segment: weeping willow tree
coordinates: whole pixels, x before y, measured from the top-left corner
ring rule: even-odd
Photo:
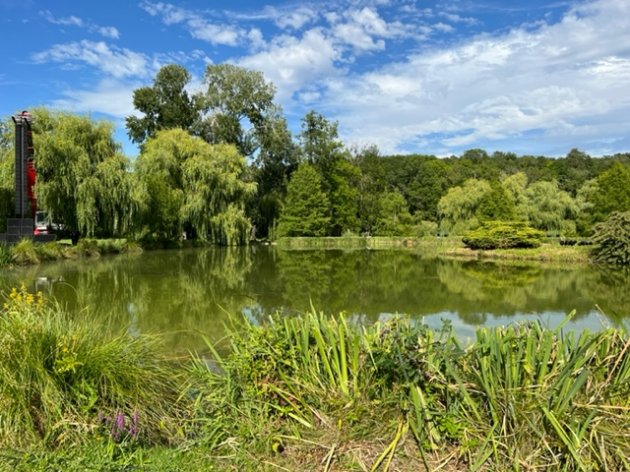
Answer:
[[[256,185],[245,181],[243,177],[246,167],[246,162],[233,145],[221,144],[211,145],[181,129],[159,131],[155,137],[147,141],[137,163],[137,178],[145,196],[143,200],[145,236],[161,239],[177,239],[183,231],[202,240],[225,245],[245,244],[251,225],[245,213],[245,201],[256,191]]]
[[[54,113],[46,109],[35,109],[32,113],[34,119],[33,124],[37,181],[35,189],[39,208],[48,212],[54,221],[63,225],[70,232],[84,236],[109,236],[126,234],[133,216],[133,205],[131,201],[131,180],[128,170],[128,163],[113,138],[113,125],[104,121],[94,121],[88,117],[64,113]]]
[[[14,151],[13,147],[14,139],[13,127],[10,118],[5,121],[0,123],[0,234],[6,230],[6,218],[13,216],[14,210]]]

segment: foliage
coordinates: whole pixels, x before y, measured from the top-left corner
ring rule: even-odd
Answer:
[[[494,221],[483,223],[480,227],[474,230],[464,233],[462,240],[465,245],[472,249],[485,249],[531,248],[540,246],[544,233],[528,226],[523,222],[515,222]]]
[[[442,230],[455,234],[459,234],[467,229],[473,228],[478,226],[478,221],[475,215],[479,205],[487,194],[492,190],[490,185],[486,180],[470,179],[465,181],[463,185],[450,188],[445,196],[440,199],[438,206],[438,210],[441,220],[440,225]]]
[[[358,215],[360,227],[362,233],[373,234],[379,214],[379,204],[380,196],[385,188],[385,170],[383,164],[383,159],[379,156],[378,149],[373,146],[364,149],[353,158],[359,170],[359,179],[357,187],[358,193]]]
[[[542,181],[531,184],[526,191],[528,220],[533,227],[554,235],[558,235],[569,236],[575,234],[575,225],[574,220],[577,214],[577,206],[575,200],[566,192],[561,190],[556,181]]]
[[[11,248],[11,250],[13,257],[13,261],[18,264],[38,264],[40,261],[40,257],[37,250],[36,245],[31,238],[24,238]]]
[[[153,86],[136,89],[133,93],[133,104],[135,109],[142,113],[143,117],[130,116],[125,119],[129,137],[133,142],[141,144],[161,130],[177,128],[193,132],[198,124],[201,107],[201,97],[198,93],[190,96],[186,88],[192,78],[189,73],[183,66],[172,64],[161,67],[155,78]]]
[[[321,178],[315,167],[308,163],[302,163],[293,175],[289,183],[285,205],[278,224],[278,233],[279,237],[288,236],[323,236],[327,233],[330,222],[328,197],[322,190]]]
[[[3,241],[0,241],[0,267],[2,267],[10,265],[13,259],[11,248],[8,244]]]
[[[183,414],[179,393],[178,375],[165,358],[158,354],[154,339],[143,336],[133,338],[123,335],[107,338],[98,327],[73,321],[60,308],[45,301],[40,293],[31,295],[23,287],[11,291],[6,297],[0,316],[0,401],[3,413],[0,423],[0,447],[11,447],[42,443],[49,446],[58,446],[68,443],[80,443],[92,435],[104,435],[115,441],[131,440],[147,444],[169,441],[175,437],[178,417]]]
[[[245,200],[255,191],[255,185],[244,181],[245,159],[230,145],[211,145],[181,130],[159,131],[155,137],[147,142],[138,160],[136,173],[142,189],[142,200],[144,232],[167,240],[177,240],[184,229],[191,236],[195,235],[202,240],[208,240],[220,244],[237,244],[246,242],[249,235],[249,222],[244,213]]]
[[[131,178],[128,172],[128,160],[119,153],[119,147],[113,140],[113,125],[105,122],[94,122],[87,117],[60,113],[54,114],[42,109],[33,111],[34,121],[33,125],[36,151],[36,167],[38,178],[35,190],[40,208],[48,212],[52,220],[63,225],[68,232],[78,231],[87,236],[96,235],[107,236],[127,233],[135,216]]]
[[[250,156],[257,150],[266,131],[266,127],[277,117],[277,108],[273,102],[275,91],[273,84],[266,82],[261,72],[247,69],[229,64],[212,64],[207,66],[204,79],[207,89],[203,97],[203,110],[205,117],[202,124],[201,136],[209,143],[226,143],[235,145],[243,156]]]
[[[379,207],[378,218],[376,222],[374,234],[378,236],[399,236],[408,235],[410,232],[409,228],[412,222],[412,218],[407,207],[407,203],[402,194],[397,190],[382,193],[379,202]]]
[[[272,318],[266,326],[248,326],[232,333],[230,348],[225,355],[214,354],[222,373],[209,369],[205,359],[195,361],[191,391],[198,395],[199,417],[205,440],[219,455],[225,455],[227,438],[242,438],[231,459],[239,461],[241,447],[258,463],[275,453],[276,460],[309,462],[281,462],[292,469],[310,464],[312,451],[294,456],[302,443],[320,445],[338,461],[347,460],[348,445],[367,447],[369,440],[381,437],[390,428],[384,451],[369,456],[373,469],[401,454],[406,463],[422,456],[426,469],[428,456],[443,465],[469,469],[505,470],[520,462],[547,470],[624,469],[630,452],[624,429],[628,418],[613,407],[625,408],[624,387],[630,379],[630,364],[616,355],[628,348],[629,339],[616,330],[578,336],[534,324],[477,330],[475,342],[463,349],[447,326],[440,334],[399,319],[360,329],[345,318],[328,318],[314,313],[298,318]],[[399,445],[407,435],[415,439],[417,449],[398,451]]]
[[[630,211],[624,212],[612,212],[605,222],[596,225],[592,239],[594,246],[591,253],[593,258],[598,262],[608,264],[630,265]]]
[[[338,236],[347,231],[358,232],[360,223],[358,216],[360,198],[358,190],[361,176],[360,169],[349,160],[349,156],[338,136],[338,123],[327,120],[323,115],[314,111],[309,111],[302,120],[302,129],[299,136],[301,144],[303,158],[309,163],[314,166],[321,176],[322,184],[322,189],[326,195],[330,206],[328,213],[331,218],[330,225],[327,231],[327,235]]]
[[[630,167],[616,162],[606,171],[601,174],[595,179],[594,186],[587,194],[587,199],[590,204],[587,212],[591,218],[591,222],[595,223],[603,221],[613,212],[625,212],[630,211]]]
[[[480,222],[496,220],[507,221],[514,220],[516,216],[515,204],[509,193],[502,185],[494,181],[491,185],[491,190],[482,197],[477,207],[476,215]]]

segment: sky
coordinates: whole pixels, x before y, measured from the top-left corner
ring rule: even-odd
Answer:
[[[0,0],[0,28],[3,48],[0,53],[0,118],[37,106],[84,114],[115,123],[115,137],[130,157],[138,153],[126,136],[125,117],[134,114],[133,90],[150,85],[161,66],[174,63],[184,66],[192,75],[190,91],[203,91],[203,73],[208,64],[228,63],[260,71],[276,86],[276,101],[282,108],[293,132],[298,134],[304,114],[313,109],[339,124],[339,134],[348,147],[378,146],[382,154],[410,154],[458,155],[471,148],[535,155],[564,156],[574,147],[595,156],[630,151],[630,0],[480,0],[192,1],[114,0],[104,1]]]

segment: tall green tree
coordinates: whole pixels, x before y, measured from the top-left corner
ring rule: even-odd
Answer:
[[[614,211],[623,212],[630,211],[630,166],[615,162],[609,169],[598,176],[595,180],[595,187],[589,192],[588,199],[590,205],[589,212],[591,219],[591,224],[603,221]]]
[[[257,184],[257,193],[249,202],[248,209],[256,228],[257,237],[269,237],[277,223],[280,213],[283,201],[286,195],[288,180],[292,172],[296,169],[299,158],[299,149],[293,141],[287,126],[286,119],[278,115],[266,122],[259,137],[260,147],[257,153],[251,169]]]
[[[14,193],[14,150],[13,146],[14,140],[13,124],[8,120],[0,123],[0,234],[6,230],[6,219],[13,216],[15,208]]]
[[[250,222],[245,213],[245,202],[256,190],[255,184],[244,180],[246,160],[233,145],[212,145],[182,130],[176,129],[158,132],[155,137],[149,140],[138,159],[136,171],[139,184],[144,190],[143,202],[145,233],[161,239],[178,239],[184,230],[190,236],[220,244],[232,245],[245,243],[249,238]]]
[[[130,116],[125,119],[129,137],[132,141],[139,144],[154,136],[160,130],[179,128],[193,132],[198,132],[202,100],[199,94],[189,94],[186,89],[191,79],[189,72],[182,66],[171,64],[163,67],[158,71],[152,86],[139,88],[133,92],[133,107],[144,115],[142,117]]]
[[[409,234],[412,220],[405,198],[399,190],[395,189],[381,193],[379,201],[379,215],[375,227],[375,234],[379,236],[401,236]]]
[[[374,233],[379,215],[380,201],[381,194],[385,191],[386,186],[385,173],[385,169],[377,147],[375,146],[369,146],[356,154],[354,160],[360,171],[360,175],[357,189],[358,191],[358,214],[361,233],[373,234]]]
[[[305,162],[294,172],[288,186],[288,191],[283,211],[279,219],[278,236],[325,236],[329,230],[330,221],[328,197],[322,188],[321,178],[317,170],[312,164]]]
[[[266,81],[261,72],[248,69],[229,64],[213,64],[207,66],[204,78],[206,90],[203,96],[203,110],[206,117],[203,121],[201,131],[203,138],[210,143],[226,143],[235,145],[243,156],[251,156],[257,151],[261,143],[261,137],[268,130],[269,122],[275,120],[278,116],[278,107],[274,104],[275,88],[271,83]]]
[[[123,235],[128,231],[133,221],[135,204],[132,195],[132,186],[128,160],[120,152],[120,146],[113,140],[113,124],[102,121],[94,121],[87,117],[62,113],[54,113],[44,109],[37,109],[32,112],[34,119],[33,124],[35,152],[35,164],[38,178],[35,189],[39,207],[48,212],[54,221],[64,225],[67,230],[85,236],[98,235],[102,236]]]
[[[330,206],[328,213],[331,217],[329,235],[338,236],[347,231],[356,232],[359,228],[358,209],[359,201],[358,188],[360,177],[360,171],[350,160],[350,155],[344,148],[338,136],[338,123],[327,120],[322,114],[310,110],[305,116],[302,122],[302,129],[299,135],[303,158],[317,169],[322,178],[322,187],[328,198]]]
[[[528,220],[533,227],[557,235],[570,235],[575,234],[576,229],[575,220],[577,216],[578,207],[574,199],[566,192],[560,189],[557,181],[540,181],[532,184],[526,190]]]
[[[438,209],[441,219],[440,224],[441,230],[455,234],[460,234],[469,229],[473,229],[479,225],[479,221],[476,215],[478,208],[484,197],[492,191],[490,184],[486,180],[468,179],[460,186],[450,188],[445,196],[441,198],[438,205]]]
[[[479,203],[476,211],[476,215],[480,222],[489,221],[511,221],[515,219],[516,213],[515,203],[510,193],[497,181],[491,183],[491,190],[483,196]]]
[[[265,237],[275,225],[278,218],[282,201],[285,195],[289,175],[297,166],[298,154],[281,109],[274,101],[275,93],[275,86],[266,80],[261,72],[227,64],[207,66],[204,79],[206,90],[203,96],[203,110],[204,116],[199,131],[201,136],[210,143],[224,143],[236,145],[241,154],[250,159],[252,178],[258,183],[256,196],[248,201],[248,212],[255,223],[257,236]]]

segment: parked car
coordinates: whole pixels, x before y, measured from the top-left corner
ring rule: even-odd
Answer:
[[[43,234],[55,234],[62,229],[60,225],[51,221],[47,213],[43,211],[37,211],[35,217],[34,235]]]

